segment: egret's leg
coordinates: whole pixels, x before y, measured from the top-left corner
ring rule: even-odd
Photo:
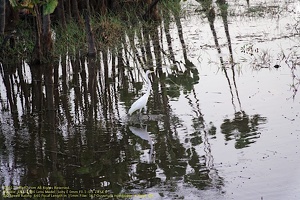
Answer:
[[[146,115],[147,111],[147,106],[145,104],[144,108],[144,112]]]
[[[139,109],[139,114],[138,112],[139,120],[142,113],[142,109],[143,108]]]
[[[142,114],[142,109],[143,108],[139,109],[138,118],[139,123],[142,124],[141,116]]]

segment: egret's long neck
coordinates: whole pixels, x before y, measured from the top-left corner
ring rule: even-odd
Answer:
[[[148,83],[148,87],[146,93],[147,94],[149,95],[152,87],[150,80]]]

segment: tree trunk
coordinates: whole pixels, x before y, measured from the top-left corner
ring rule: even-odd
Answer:
[[[84,24],[80,16],[80,13],[78,8],[78,4],[77,0],[73,0],[71,1],[72,7],[72,12],[74,17],[77,22],[78,22],[79,26],[84,26]]]
[[[5,18],[6,20],[5,16],[6,18],[5,14],[6,0],[0,0],[0,36],[3,35],[4,35],[5,27]]]
[[[72,0],[67,0],[65,1],[66,3],[65,7],[66,19],[69,21],[71,18],[71,2],[70,1]]]
[[[50,17],[50,15],[42,15],[41,13],[41,9],[42,7],[38,5],[35,5],[34,8],[36,23],[36,30],[37,28],[36,35],[36,42],[33,54],[33,64],[40,64],[46,61],[45,59],[49,59],[52,54],[51,54],[53,42],[52,42],[50,26],[51,22]]]
[[[48,15],[43,15],[42,19],[43,21],[42,43],[43,49],[43,56],[44,58],[49,59],[51,55],[53,41],[52,43],[52,40],[50,27],[51,21],[49,13]]]
[[[64,2],[63,0],[59,0],[57,8],[57,12],[60,23],[64,30],[65,28],[66,30],[66,20],[65,13]]]
[[[103,16],[107,14],[107,0],[101,0],[100,9],[100,14]]]
[[[33,52],[32,60],[33,64],[39,64],[41,63],[42,53],[41,45],[42,27],[41,16],[40,9],[38,5],[34,5],[34,9],[36,26],[36,39],[35,46]]]
[[[86,0],[86,9],[84,9],[85,24],[86,30],[87,39],[88,45],[88,56],[92,56],[92,57],[96,56],[96,49],[95,45],[94,34],[93,34],[90,22],[90,11],[89,0]]]
[[[150,0],[146,1],[148,5],[148,8],[143,16],[144,19],[147,20],[159,21],[160,20],[160,16],[158,12],[157,5],[157,4],[159,1],[160,0],[155,0],[149,1]]]

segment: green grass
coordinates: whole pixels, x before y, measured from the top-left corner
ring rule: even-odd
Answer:
[[[54,43],[54,57],[58,58],[61,55],[67,54],[72,55],[80,50],[85,50],[86,46],[86,36],[84,27],[78,25],[75,21],[71,21],[67,23],[66,29],[62,28],[64,27],[58,26],[54,27],[54,32],[55,36]]]

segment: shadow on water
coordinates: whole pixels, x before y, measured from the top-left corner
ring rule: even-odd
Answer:
[[[219,59],[222,70],[226,78],[231,96],[231,102],[233,106],[235,112],[233,120],[225,119],[221,125],[221,131],[225,136],[225,140],[228,141],[233,139],[237,140],[235,146],[238,149],[248,147],[250,144],[255,142],[259,137],[260,132],[257,131],[260,124],[266,123],[267,119],[265,117],[261,117],[259,114],[249,117],[242,108],[242,106],[236,82],[236,63],[233,57],[232,45],[228,23],[228,4],[225,0],[221,0],[216,2],[219,9],[221,17],[223,22],[224,30],[227,42],[222,46],[228,48],[229,55],[225,55],[222,53],[222,49],[219,42],[217,32],[214,24],[216,16],[216,8],[212,5],[212,1],[205,1],[200,3],[205,12],[206,17],[207,17],[210,29],[213,36],[216,49],[219,56]],[[226,56],[228,56],[228,60],[226,61]],[[247,3],[249,7],[249,2],[247,2]],[[238,105],[237,109],[236,101]]]
[[[75,57],[65,57],[59,62],[41,66],[35,66],[22,62],[14,64],[1,64],[1,133],[0,137],[1,153],[1,185],[52,186],[66,186],[73,190],[85,189],[100,190],[110,194],[122,194],[147,193],[147,189],[156,187],[158,192],[168,191],[175,199],[177,183],[182,181],[186,184],[201,190],[212,188],[221,191],[224,180],[219,174],[215,166],[210,141],[216,137],[216,128],[212,122],[207,123],[200,107],[200,100],[194,86],[200,81],[198,68],[188,58],[183,36],[182,27],[179,17],[165,12],[165,19],[174,17],[178,37],[181,45],[180,52],[184,59],[178,57],[170,33],[170,21],[166,20],[151,29],[145,27],[134,34],[123,35],[119,49],[105,49],[95,58]],[[258,126],[267,120],[259,115],[249,116],[242,109],[235,80],[235,71],[226,13],[222,15],[228,42],[230,61],[225,64],[224,59],[220,56],[220,63],[227,80],[232,99],[232,103],[235,114],[234,119],[224,119],[221,129],[226,141],[236,139],[236,148],[243,148],[248,146],[259,138]],[[148,103],[148,113],[128,119],[126,114],[134,99],[142,95],[144,70],[148,66],[155,67],[155,74],[151,74],[153,85],[153,91]],[[193,110],[192,117],[192,133],[186,135],[184,143],[179,133],[182,126],[182,116],[177,115],[170,105],[170,100],[180,97],[182,91]],[[210,10],[208,18],[218,54],[222,54],[213,24],[214,11]]]

